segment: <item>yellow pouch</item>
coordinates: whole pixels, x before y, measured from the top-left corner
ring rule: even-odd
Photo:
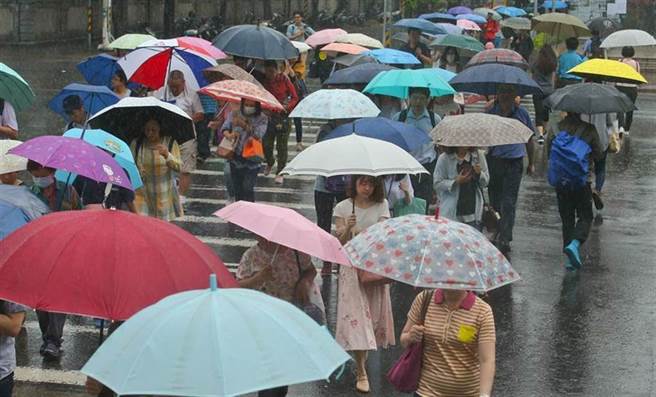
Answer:
[[[463,324],[459,327],[457,339],[461,342],[466,343],[471,343],[476,340],[477,328],[471,325]]]

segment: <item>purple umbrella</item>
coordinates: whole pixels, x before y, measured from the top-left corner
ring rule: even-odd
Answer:
[[[470,8],[463,6],[459,6],[451,8],[447,11],[447,12],[452,15],[469,14],[473,12]]]
[[[30,159],[44,166],[63,170],[87,177],[98,182],[109,183],[129,189],[134,190],[130,181],[125,172],[117,162],[108,154],[102,150],[80,139],[60,136],[41,136],[27,141],[10,150],[9,153]]]

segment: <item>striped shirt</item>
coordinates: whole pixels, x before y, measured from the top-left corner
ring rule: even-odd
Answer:
[[[477,344],[496,341],[494,319],[490,306],[470,291],[457,310],[450,310],[443,302],[444,298],[441,290],[435,290],[434,299],[430,304],[426,313],[421,377],[417,393],[422,397],[435,397],[452,396],[465,397],[469,396],[478,397],[480,385],[480,369]],[[429,296],[427,291],[415,298],[407,318],[417,324],[421,324],[421,311],[423,300]]]

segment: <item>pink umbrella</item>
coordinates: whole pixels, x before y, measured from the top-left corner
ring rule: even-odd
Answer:
[[[349,261],[339,240],[319,227],[308,219],[293,210],[264,204],[240,201],[227,206],[213,214],[252,232],[272,242],[288,247],[329,262],[350,265]]]
[[[338,29],[326,29],[316,32],[308,37],[305,41],[305,43],[313,47],[315,47],[331,43],[338,37],[347,33],[345,30],[337,28]]]
[[[369,51],[369,49],[361,46],[347,43],[338,43],[334,42],[327,45],[320,50],[327,52],[336,52],[348,54],[355,55],[361,54],[362,52]]]
[[[243,99],[255,101],[260,103],[263,109],[278,111],[283,111],[284,107],[280,103],[271,93],[262,87],[246,81],[238,80],[225,80],[210,84],[197,91],[210,96],[219,101],[239,102]]]
[[[481,29],[475,22],[465,19],[461,19],[457,21],[456,25],[464,29],[464,30],[477,31],[481,31]]]
[[[224,59],[229,58],[224,52],[212,45],[212,43],[208,41],[198,37],[177,37],[178,46],[181,47],[186,48],[210,55],[214,60]]]

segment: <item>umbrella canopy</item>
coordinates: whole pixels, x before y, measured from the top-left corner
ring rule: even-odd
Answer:
[[[98,349],[80,371],[106,385],[120,395],[234,396],[265,389],[328,378],[334,370],[350,358],[326,330],[292,304],[253,290],[243,289],[231,289],[217,290],[213,284],[210,289],[189,291],[170,296],[138,313],[120,327]]]
[[[582,77],[588,79],[594,79],[604,81],[624,83],[639,84],[647,83],[647,80],[639,73],[629,65],[615,60],[605,59],[590,59],[569,70],[567,73]]]
[[[387,48],[383,48],[365,52],[361,55],[369,56],[375,59],[380,63],[391,64],[406,65],[421,64],[421,62],[412,54],[403,51]]]
[[[305,41],[305,43],[313,47],[317,47],[334,42],[337,37],[347,34],[345,30],[339,28],[335,29],[324,29],[316,32],[308,37]]]
[[[500,6],[495,8],[496,11],[503,16],[512,17],[521,17],[527,15],[526,11],[520,8],[508,6]]]
[[[590,32],[587,26],[578,18],[570,14],[558,13],[548,13],[537,16],[533,18],[533,31],[546,33],[560,41],[564,40],[570,37],[590,36]]]
[[[230,55],[265,60],[281,60],[294,59],[298,57],[299,52],[285,35],[271,28],[259,25],[238,25],[229,28],[220,33],[213,41],[213,45]]]
[[[243,99],[255,101],[260,103],[263,109],[283,112],[284,108],[273,95],[263,88],[250,82],[239,80],[224,80],[209,85],[199,90],[199,93],[205,94],[218,100],[238,103]]]
[[[412,125],[405,123],[392,120],[385,117],[375,117],[373,118],[363,118],[350,123],[340,125],[325,136],[325,140],[348,136],[352,134],[378,139],[395,144],[408,152],[412,152],[431,142],[427,134],[423,131]]]
[[[447,14],[448,13],[452,15],[471,14],[473,10],[465,6],[456,6],[458,7],[453,7],[447,10]]]
[[[476,31],[481,31],[481,29],[479,25],[474,22],[467,19],[459,19],[456,24],[459,27],[465,30]],[[452,32],[447,32],[452,34],[454,33]]]
[[[34,101],[35,95],[27,82],[14,70],[5,64],[0,62],[0,98],[1,98],[11,103],[15,110],[20,111],[30,106]]]
[[[473,9],[473,14],[474,14],[487,18],[487,15],[491,13],[493,15],[493,19],[497,20],[498,21],[502,19],[503,18],[498,12],[491,8],[481,7]]]
[[[487,19],[477,14],[469,13],[466,14],[461,14],[457,16],[457,20],[459,20],[463,19],[471,21],[478,24],[485,24]]]
[[[532,27],[531,26],[531,20],[524,18],[508,18],[503,20],[500,24],[502,28],[507,28],[515,30],[523,30],[530,31]]]
[[[116,320],[126,320],[138,311],[173,293],[202,287],[211,273],[217,274],[222,287],[236,287],[237,283],[212,249],[178,226],[152,217],[141,216],[125,211],[110,210],[58,211],[35,220],[0,242],[0,270],[4,276],[0,279],[0,298],[23,304],[36,309]]]
[[[119,58],[103,53],[89,58],[77,64],[78,70],[89,84],[96,85],[106,86],[111,89],[111,82],[112,78],[120,68],[117,63],[118,59]]]
[[[397,28],[410,29],[416,29],[426,33],[435,34],[446,34],[446,31],[442,28],[432,23],[425,19],[419,18],[406,18],[398,21],[393,26]]]
[[[322,89],[312,93],[300,101],[290,114],[290,117],[309,118],[326,120],[341,119],[353,119],[365,117],[377,117],[381,110],[365,95],[357,91],[350,89]]]
[[[90,129],[84,130],[76,128],[66,131],[63,136],[74,138],[81,138],[85,141],[109,153],[124,170],[126,170],[134,189],[139,189],[143,183],[131,151],[127,143],[103,130],[97,129]],[[76,175],[65,172],[59,171],[56,174],[56,178],[61,181],[71,183],[75,180]]]
[[[328,262],[351,265],[344,253],[342,245],[337,238],[326,232],[315,224],[294,210],[265,204],[240,201],[225,207],[213,214],[254,233],[269,241],[273,242],[318,258]]]
[[[620,29],[620,26],[614,21],[610,19],[602,17],[598,17],[600,18],[595,18],[590,20],[585,23],[591,31],[595,30],[598,31],[601,37],[606,37],[612,33]]]
[[[449,23],[437,23],[435,24],[443,28],[446,32],[446,34],[462,34],[463,32],[463,27],[461,21],[462,21],[467,24],[472,22],[471,21],[463,20],[457,20],[456,25]]]
[[[153,118],[160,120],[161,135],[173,137],[179,144],[195,138],[194,128],[192,119],[176,105],[170,104],[153,97],[129,97],[123,99],[118,103],[101,111],[89,119],[89,126],[106,131],[128,143],[143,135],[143,129],[146,122]]]
[[[496,49],[484,50],[474,55],[469,61],[465,67],[466,68],[477,65],[488,64],[502,64],[519,67],[525,70],[528,69],[528,64],[520,54],[510,49],[506,49],[494,48]]]
[[[602,48],[614,48],[628,46],[636,47],[647,46],[652,46],[656,45],[656,39],[650,34],[641,30],[628,29],[626,30],[621,30],[611,34],[603,40],[600,46]]]
[[[185,48],[211,56],[215,60],[225,59],[229,57],[224,52],[213,46],[211,42],[199,37],[186,36],[185,36],[170,40],[159,40],[160,45],[176,46],[181,48]],[[141,47],[145,46],[154,45],[158,40],[154,40],[142,44]]]
[[[456,35],[448,34],[437,38],[429,45],[440,47],[453,47],[472,52],[472,53],[476,53],[484,50],[484,46],[481,42],[470,36],[464,35]]]
[[[486,237],[471,226],[444,218],[412,214],[406,216],[389,219],[371,226],[352,239],[345,247],[353,266],[387,278],[422,288],[458,289],[485,292],[519,280],[519,276],[505,257]]]
[[[32,220],[50,212],[49,207],[35,195],[31,191],[27,186],[19,186],[0,184],[0,201],[10,204],[19,208]]]
[[[339,85],[362,84],[367,84],[377,75],[382,72],[396,69],[397,68],[385,64],[369,63],[362,64],[335,71],[331,75],[328,79],[324,81],[324,85]]]
[[[36,162],[43,166],[66,171],[84,176],[98,182],[109,183],[134,191],[133,186],[122,167],[110,155],[81,139],[59,136],[40,136],[29,140],[9,150],[9,153],[27,158]]]
[[[363,53],[369,50],[368,48],[353,44],[333,42],[323,47],[321,51],[347,54],[356,55]]]
[[[553,10],[555,5],[556,10],[560,10],[567,9],[569,5],[565,2],[560,0],[556,0],[555,4],[554,4],[552,0],[545,0],[541,7],[542,8],[546,10]]]
[[[291,42],[292,44],[301,54],[309,52],[312,48],[311,46],[304,42],[296,41],[297,40],[292,40]]]
[[[451,14],[435,12],[435,13],[420,14],[418,18],[434,21],[440,21],[455,22],[456,20],[455,16]]]
[[[22,141],[13,140],[5,139],[7,140],[0,140],[0,174],[16,172],[22,171],[27,169],[27,159],[23,157],[7,153],[10,150],[23,143]]]
[[[463,115],[446,117],[430,132],[436,145],[451,147],[487,147],[501,145],[526,143],[533,134],[532,130],[519,121],[511,118],[482,113],[468,113]]]
[[[255,78],[254,76],[238,66],[231,64],[224,63],[202,70],[207,79],[214,80],[225,79],[225,78],[229,79],[246,81],[258,85],[262,86]]]
[[[449,82],[454,89],[461,92],[469,92],[484,95],[496,95],[497,91],[499,85],[512,85],[515,89],[517,95],[522,96],[532,94],[541,94],[542,91],[535,81],[523,70],[517,67],[499,64],[483,64],[469,67],[460,73]]]
[[[72,83],[68,85],[48,103],[49,108],[67,120],[71,117],[64,111],[63,102],[65,98],[71,95],[78,95],[81,99],[85,110],[90,116],[109,106],[116,104],[120,98],[106,86],[87,85],[87,84]]]
[[[384,72],[379,74],[365,87],[364,92],[374,94],[392,96],[400,98],[408,98],[410,87],[421,87],[428,88],[430,92],[430,96],[435,97],[447,95],[455,93],[454,89],[440,76],[440,72],[436,69],[422,69],[418,70],[404,69]]]
[[[614,86],[595,83],[581,83],[567,86],[557,90],[547,98],[545,102],[551,109],[581,114],[614,113],[618,113],[633,111],[637,109],[630,99],[624,94],[618,90]]]
[[[372,57],[361,54],[355,55],[350,54],[346,54],[335,58],[333,60],[334,63],[349,67],[352,66],[364,64],[369,63],[377,63],[376,59]]]
[[[30,218],[25,213],[25,212],[18,207],[0,200],[0,241],[17,229],[29,222]]]
[[[110,43],[109,42],[108,48],[118,50],[132,50],[147,41],[156,39],[154,36],[146,34],[139,34],[131,33],[129,34],[125,34],[116,39]]]
[[[361,33],[347,33],[337,37],[334,42],[342,43],[346,43],[358,45],[364,47],[370,48],[381,49],[384,47],[380,41]]]
[[[313,145],[298,154],[283,170],[281,174],[298,175],[334,176],[343,175],[365,175],[378,176],[394,174],[414,174],[427,173],[424,167],[408,153],[396,145],[377,139],[352,134],[348,136],[320,142]]]

